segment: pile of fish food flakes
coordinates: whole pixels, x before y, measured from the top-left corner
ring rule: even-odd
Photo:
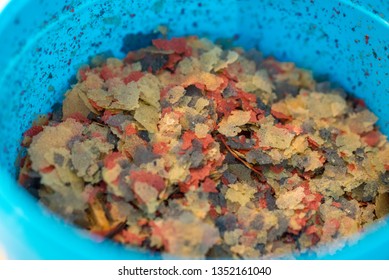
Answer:
[[[62,107],[57,105],[49,116],[41,118],[25,134],[23,145],[28,148],[28,155],[23,159],[19,181],[46,206],[69,221],[95,234],[124,244],[191,258],[256,258],[310,252],[321,245],[353,235],[388,212],[389,174],[389,144],[375,126],[377,117],[365,107],[363,101],[347,98],[342,90],[331,88],[328,83],[316,83],[308,71],[296,68],[293,63],[282,63],[270,58],[264,60],[258,51],[245,52],[238,48],[225,50],[205,39],[189,38],[153,39],[152,46],[128,53],[124,60],[109,58],[97,67],[81,69],[78,74],[78,83],[67,92]]]

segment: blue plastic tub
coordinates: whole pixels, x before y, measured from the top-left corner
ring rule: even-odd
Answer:
[[[385,19],[389,6],[382,1],[275,0],[231,1],[171,1],[155,0],[141,1],[97,0],[91,1],[13,0],[0,15],[0,230],[0,251],[5,251],[9,258],[34,259],[123,259],[160,258],[149,252],[130,250],[109,242],[98,243],[85,234],[50,214],[17,185],[15,177],[17,173],[14,163],[19,151],[22,134],[30,125],[38,113],[48,113],[53,104],[62,100],[64,94],[80,65],[87,63],[89,57],[110,50],[115,56],[122,57],[123,38],[128,34],[149,34],[159,25],[168,25],[171,36],[195,34],[212,38],[237,38],[236,44],[247,48],[258,47],[267,55],[273,55],[279,59],[295,61],[300,66],[312,69],[316,75],[325,75],[365,100],[369,108],[378,115],[382,131],[389,134],[389,26]],[[389,259],[389,226],[383,221],[364,235],[360,241],[334,254],[321,257],[329,259]],[[143,47],[142,40],[134,40],[127,48]]]

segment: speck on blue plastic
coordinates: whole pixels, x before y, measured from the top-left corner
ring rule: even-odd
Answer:
[[[294,61],[299,66],[313,69],[316,75],[325,75],[359,97],[364,99],[369,108],[379,117],[379,125],[384,133],[389,134],[389,26],[386,20],[389,13],[389,5],[384,1],[364,0],[358,1],[306,0],[200,1],[165,1],[161,0],[135,1],[97,1],[12,0],[0,15],[0,251],[5,251],[9,258],[28,259],[150,259],[161,257],[146,251],[126,249],[116,244],[92,240],[87,234],[65,223],[48,212],[17,185],[15,177],[17,172],[14,162],[19,152],[22,133],[29,127],[37,114],[48,112],[54,103],[61,101],[79,66],[88,62],[90,56],[109,51],[122,58],[123,39],[126,35],[139,33],[149,34],[159,25],[169,26],[170,36],[193,35],[205,36],[212,39],[237,37],[236,44],[246,48],[257,47],[267,55],[274,55],[277,59]],[[389,259],[389,226],[384,220],[362,235],[362,239],[332,255],[319,256],[326,259]],[[304,256],[301,258],[314,258],[314,256]]]

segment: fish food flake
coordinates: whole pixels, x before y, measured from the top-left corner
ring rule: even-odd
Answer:
[[[272,58],[264,59],[257,50],[246,52],[239,48],[226,50],[206,39],[188,37],[152,40],[152,45],[138,50],[131,50],[123,60],[109,58],[93,66],[79,70],[77,83],[66,93],[62,107],[57,104],[53,113],[35,123],[24,135],[23,145],[28,151],[22,162],[18,181],[43,204],[68,221],[102,238],[152,251],[193,258],[266,258],[288,254],[292,255],[323,250],[360,232],[363,228],[389,213],[389,144],[376,125],[377,117],[357,100],[338,89],[332,89],[315,81],[309,71],[298,68],[291,62],[279,62]]]

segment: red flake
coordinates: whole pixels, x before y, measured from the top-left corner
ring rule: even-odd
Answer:
[[[173,111],[172,107],[165,107],[167,108],[163,108],[161,113],[162,117],[169,113],[171,113]]]
[[[309,186],[309,182],[307,181],[303,181],[299,186],[304,188],[304,193],[307,195],[311,194],[311,192]]]
[[[167,86],[160,91],[160,99],[162,100],[166,99],[168,93],[170,89],[171,89],[175,86],[171,85],[169,85]],[[173,108],[170,107],[166,107],[171,109]]]
[[[19,176],[18,181],[20,185],[24,186],[25,183],[27,179],[31,178],[26,174],[21,173]]]
[[[168,69],[173,70],[175,69],[175,65],[182,59],[182,56],[175,53],[171,54],[170,54],[168,58],[168,62],[163,66],[164,69]]]
[[[221,74],[219,74],[218,77],[222,79],[222,83],[220,85],[216,90],[222,92],[223,92],[225,88],[229,85],[229,80],[225,75]]]
[[[33,137],[37,135],[38,134],[43,131],[43,127],[41,126],[32,126],[31,128],[26,131],[23,135],[25,137]]]
[[[242,106],[243,110],[248,111],[252,110],[253,106],[251,105],[256,105],[256,98],[257,98],[254,94],[245,92],[240,90],[237,90],[238,94],[238,99],[242,104]]]
[[[79,76],[81,79],[81,81],[85,81],[87,79],[87,75],[86,75],[89,70],[90,72],[90,68],[88,67],[86,68],[80,69],[78,72]]]
[[[145,218],[140,218],[137,222],[138,225],[140,226],[144,226],[148,224],[148,220]]]
[[[201,143],[204,149],[207,149],[210,144],[213,143],[214,143],[214,141],[213,137],[209,134],[207,134],[204,138],[200,138],[199,140]]]
[[[28,156],[25,156],[21,158],[19,163],[19,167],[21,168],[25,165],[27,157]],[[30,167],[30,165],[26,166],[29,167]]]
[[[306,206],[306,209],[311,210],[318,210],[321,204],[321,201],[323,197],[324,196],[318,193],[315,193],[314,195],[314,199],[310,201],[309,201],[305,198],[304,197],[303,202]]]
[[[202,84],[198,82],[193,84],[196,88],[197,88],[203,91],[207,88],[206,87],[205,84]],[[188,84],[186,87],[189,86]]]
[[[105,124],[111,117],[115,115],[115,113],[109,110],[105,110],[102,117],[101,118],[103,122],[104,120]]]
[[[347,165],[349,171],[354,171],[356,168],[355,164],[351,163]]]
[[[183,143],[181,147],[184,150],[186,150],[192,146],[192,140],[197,137],[193,131],[187,131],[182,135]]]
[[[229,185],[229,182],[225,176],[223,175],[221,178],[221,182],[225,185]]]
[[[141,170],[137,171],[131,171],[130,173],[130,177],[133,182],[140,182],[149,184],[149,185],[154,187],[157,191],[161,192],[165,187],[165,183],[162,177],[158,175],[148,172]]]
[[[252,110],[250,112],[250,117],[249,122],[253,122],[253,123],[258,121],[257,114],[257,113]]]
[[[96,138],[104,141],[106,138],[105,136],[98,132],[93,132],[92,134],[91,132],[91,137],[94,138]]]
[[[129,64],[133,63],[133,62],[138,60],[139,58],[139,54],[136,52],[135,52],[132,51],[128,52],[126,56],[123,60],[124,63]]]
[[[307,137],[307,139],[309,146],[313,149],[317,149],[319,148],[319,144],[311,138],[309,137]]]
[[[280,166],[270,166],[270,170],[274,173],[276,174],[280,174],[284,169],[284,167]]]
[[[80,113],[78,112],[74,112],[76,113],[73,113],[66,118],[66,119],[71,118],[69,119],[73,119],[81,123],[83,123],[90,124],[91,122],[91,120],[90,120]]]
[[[133,124],[130,124],[126,126],[125,129],[125,134],[128,136],[132,135],[137,133],[137,130]]]
[[[271,114],[276,118],[281,120],[285,120],[289,121],[293,119],[291,116],[288,116],[280,112],[274,111],[276,110],[271,109]]]
[[[181,182],[178,184],[179,188],[182,193],[186,193],[186,192],[190,191],[190,189],[194,187],[196,189],[198,188],[199,180],[190,181],[192,180],[188,181],[190,182]]]
[[[366,104],[364,100],[357,98],[354,99],[354,100],[357,105],[361,107],[366,108]]]
[[[158,155],[162,155],[166,154],[169,150],[169,147],[167,143],[163,142],[158,142],[153,144],[153,153],[157,154]]]
[[[211,164],[212,166],[212,163],[208,163],[208,164],[201,168],[191,169],[190,168],[191,177],[191,181],[200,180],[204,180],[210,173],[212,169]]]
[[[212,179],[208,178],[206,178],[204,182],[203,181],[202,185],[204,192],[211,193],[209,192],[216,193],[219,191],[216,188],[216,184]]]
[[[98,111],[102,111],[104,109],[98,105],[97,104],[94,100],[90,99],[88,99],[89,103]]]
[[[106,65],[104,65],[101,70],[100,74],[101,78],[103,78],[105,80],[111,79],[115,77],[115,75],[110,68]]]
[[[372,147],[376,146],[379,143],[380,139],[380,133],[374,130],[369,132],[362,137],[362,140],[367,144]]]
[[[45,167],[41,169],[40,168],[40,172],[46,174],[51,172],[56,168],[52,165]]]
[[[341,207],[341,203],[337,202],[332,202],[332,204],[331,205],[337,208],[340,208]]]
[[[389,164],[385,164],[384,166],[385,170],[389,171]]]
[[[171,40],[161,39],[156,39],[152,40],[153,45],[158,49],[167,51],[171,50],[179,54],[182,54],[186,52],[187,48],[186,39],[184,38],[172,38]]]
[[[267,203],[266,198],[263,198],[259,199],[259,207],[262,209],[266,209],[267,207]]]
[[[225,99],[217,100],[217,106],[216,108],[218,113],[219,113],[227,117],[232,114],[231,113],[231,112],[238,108],[240,105],[239,101],[231,98],[227,99]]]
[[[312,235],[311,241],[313,245],[316,245],[320,240],[320,238],[318,234],[314,233]]]
[[[124,243],[127,243],[138,246],[141,246],[144,241],[146,237],[145,236],[141,236],[137,234],[133,233],[129,230],[123,230],[120,234],[124,239]]]
[[[307,221],[307,220],[308,219],[304,218],[295,217],[295,221],[298,222],[296,223],[303,227],[306,225]]]
[[[231,81],[235,82],[239,82],[238,81],[237,77],[232,75],[228,72],[227,68],[223,68],[219,74],[220,77],[228,83]]]
[[[212,219],[217,219],[215,218],[219,217],[219,214],[216,210],[215,206],[213,205],[211,205],[208,213],[209,215]]]
[[[122,156],[123,155],[119,152],[114,152],[112,153],[107,155],[104,159],[104,166],[108,169],[112,169],[116,164],[117,159],[121,158]]]
[[[314,233],[318,232],[318,230],[316,226],[315,225],[311,225],[313,226],[309,226],[306,230],[305,233],[308,235],[314,234]]]
[[[256,103],[256,95],[254,94],[245,92],[241,90],[239,90],[235,88],[237,91],[238,96],[240,99],[245,100],[249,102]]]
[[[133,71],[135,72],[131,72],[128,76],[123,79],[123,81],[126,85],[127,84],[131,82],[136,82],[142,78],[145,74],[139,71]]]

